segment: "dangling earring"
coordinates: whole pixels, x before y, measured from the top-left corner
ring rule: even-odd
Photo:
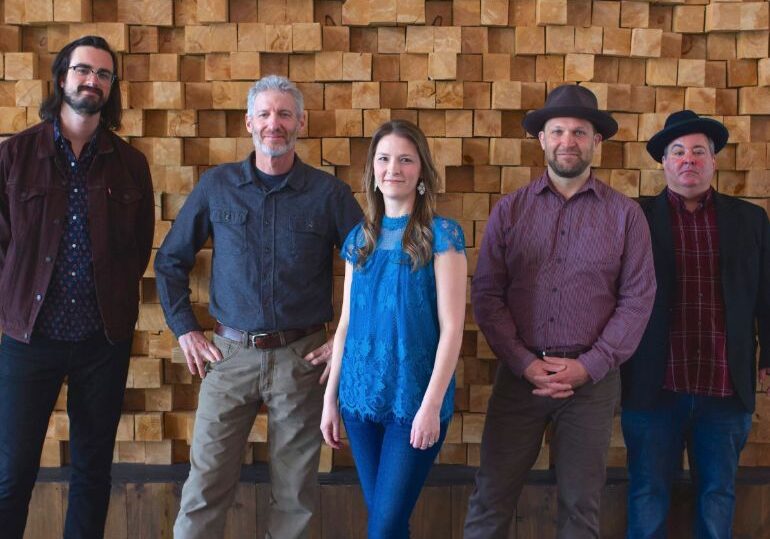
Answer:
[[[426,191],[426,187],[425,186],[424,181],[421,180],[417,186],[417,190],[420,195],[424,195]]]

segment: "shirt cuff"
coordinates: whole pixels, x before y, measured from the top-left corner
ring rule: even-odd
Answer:
[[[202,331],[202,329],[193,313],[186,313],[178,314],[173,321],[169,321],[169,326],[177,338],[177,339],[183,335],[192,331]]]
[[[606,361],[602,358],[600,353],[596,349],[592,349],[587,352],[579,356],[577,360],[581,362],[594,383],[598,382],[606,376],[610,369],[610,368]]]
[[[521,347],[521,350],[517,349],[512,355],[506,358],[505,362],[511,371],[518,377],[523,378],[524,373],[531,363],[535,361],[537,357],[525,347]]]

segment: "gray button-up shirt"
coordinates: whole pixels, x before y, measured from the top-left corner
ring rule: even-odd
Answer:
[[[195,262],[195,256],[210,236],[213,240],[209,311],[217,320],[228,326],[247,331],[271,331],[305,327],[330,321],[332,317],[332,275],[333,247],[340,247],[348,233],[362,218],[361,210],[349,187],[339,179],[305,164],[296,155],[294,166],[284,182],[271,192],[265,191],[256,177],[253,152],[245,161],[218,166],[205,172],[182,208],[156,256],[155,269],[159,296],[169,327],[178,336],[200,328],[189,299],[189,274]]]

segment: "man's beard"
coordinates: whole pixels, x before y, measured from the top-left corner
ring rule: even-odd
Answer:
[[[573,166],[564,166],[558,162],[558,160],[555,155],[548,159],[548,166],[559,176],[565,178],[574,178],[580,176],[590,165],[590,161],[585,161],[581,155]]]
[[[263,154],[270,157],[279,157],[284,155],[291,151],[294,147],[296,142],[298,133],[296,132],[285,132],[286,143],[278,146],[273,146],[263,143],[260,135],[255,132],[253,138],[255,143]]]
[[[101,89],[92,87],[78,86],[75,92],[70,92],[64,91],[63,99],[76,113],[87,115],[94,115],[100,112],[106,103]],[[81,90],[86,88],[92,90],[96,94],[86,94],[79,97]]]

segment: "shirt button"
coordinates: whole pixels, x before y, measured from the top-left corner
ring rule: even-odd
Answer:
[[[71,303],[74,304],[76,303],[76,300],[75,299],[71,299]]]
[[[554,322],[555,318],[554,320],[554,317],[550,317],[552,318],[549,318],[549,322]]]
[[[45,262],[48,263],[49,263],[53,260],[52,259],[50,256],[46,256],[45,258]]]
[[[72,245],[71,243],[71,248],[74,249],[78,246],[77,245],[73,243]]]
[[[74,272],[71,272],[71,276],[74,276],[72,277],[76,276],[76,272],[72,271]]]
[[[42,297],[39,293],[35,295],[35,300],[37,301],[41,301]]]
[[[74,191],[76,193],[78,193],[78,188],[74,188],[73,192]]]
[[[556,292],[558,290],[555,286],[553,289],[552,287],[552,292]]]
[[[560,232],[562,236],[566,234],[566,231],[565,230],[561,230],[561,232]]]
[[[77,216],[76,215],[72,217],[73,221],[76,220],[77,220]]]
[[[556,263],[560,263],[558,264],[562,263],[563,259],[560,257],[556,259]]]

